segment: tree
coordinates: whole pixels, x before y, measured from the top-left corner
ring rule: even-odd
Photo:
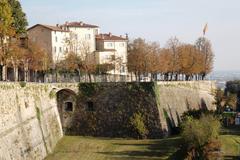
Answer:
[[[25,33],[26,33],[26,28],[28,24],[26,17],[26,15],[23,11],[20,3],[18,0],[8,0],[9,3],[11,7],[13,20],[11,26],[12,24],[12,26],[15,30],[16,34],[19,35]]]
[[[201,73],[202,79],[204,79],[206,75],[212,71],[213,67],[214,55],[212,50],[212,46],[210,41],[204,37],[201,37],[197,39],[196,44],[195,44],[197,48],[201,53],[203,57],[202,69]]]
[[[42,48],[37,45],[38,44],[32,43],[30,42],[28,46],[28,51],[25,58],[25,67],[27,72],[29,72],[30,69],[34,71],[35,75],[35,82],[37,79],[37,73],[40,72],[43,74],[43,79],[45,75],[45,74],[50,68],[52,66],[52,62],[49,54]]]
[[[24,65],[25,60],[27,52],[27,49],[21,46],[20,47],[20,42],[16,39],[15,41],[10,43],[9,46],[9,50],[8,50],[6,55],[7,57],[6,56],[7,61],[6,65],[9,66],[13,67],[14,69],[14,77],[15,81],[18,81],[18,71],[19,67],[23,67]]]
[[[145,57],[147,53],[147,44],[144,39],[138,38],[139,39],[135,39],[133,42],[129,43],[128,50],[128,61],[127,65],[128,69],[129,72],[133,72],[138,80],[139,82],[140,80],[140,75],[144,73],[146,73],[147,69],[147,59],[146,61]]]
[[[12,25],[13,19],[12,14],[11,7],[8,2],[7,0],[1,0],[0,3],[0,48],[1,46],[0,57],[1,58],[0,60],[2,67],[3,65],[2,75],[2,79],[5,80],[6,80],[6,66],[5,68],[6,62],[6,53],[8,48],[7,41],[6,41],[8,37],[12,36],[14,33],[14,31],[11,25]]]
[[[170,79],[173,80],[178,80],[178,75],[180,71],[179,62],[179,52],[178,48],[180,44],[180,40],[179,42],[178,38],[174,37],[172,38],[170,38],[167,43],[167,47],[169,50],[172,58],[171,59],[170,67],[171,71]]]
[[[188,155],[187,159],[198,159],[203,160],[208,159],[219,158],[220,151],[220,147],[221,147],[218,139],[220,130],[220,123],[218,119],[211,115],[204,115],[199,119],[194,119],[190,117],[184,122],[183,123],[182,127],[183,129],[182,136],[187,146]],[[212,153],[217,153],[215,152],[219,153],[217,155]],[[211,155],[214,157],[209,157],[209,155]]]
[[[68,72],[73,72],[77,71],[79,79],[79,83],[81,80],[81,72],[83,68],[83,62],[80,56],[77,54],[73,52],[68,52],[70,53],[67,53],[65,58],[63,59],[65,60],[60,61],[59,65],[58,66],[63,69],[61,70],[66,70]]]

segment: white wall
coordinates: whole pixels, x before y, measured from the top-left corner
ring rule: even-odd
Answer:
[[[78,43],[83,43],[88,45],[89,47],[89,52],[94,52],[96,49],[96,42],[95,37],[99,32],[99,28],[89,28],[73,27],[69,27],[69,29],[71,32],[76,34],[77,35],[77,39]]]
[[[67,38],[68,40],[70,35],[69,32],[52,31],[51,33],[52,49],[52,53],[54,61],[56,62],[63,59],[65,55],[66,52],[69,51],[69,48],[66,42]]]

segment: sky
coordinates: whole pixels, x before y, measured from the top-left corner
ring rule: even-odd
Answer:
[[[53,25],[65,23],[67,21],[82,21],[86,23],[93,24],[100,26],[101,32],[106,33],[110,32],[117,35],[123,35],[128,33],[130,38],[132,39],[140,37],[144,38],[148,41],[154,41],[159,42],[162,47],[166,46],[166,43],[168,39],[176,36],[182,43],[195,43],[196,39],[202,35],[202,30],[206,23],[208,23],[208,29],[206,36],[212,43],[213,49],[215,56],[214,70],[219,71],[236,70],[236,71],[240,70],[240,0],[20,0],[24,11],[27,15],[29,26],[36,24],[48,24]]]

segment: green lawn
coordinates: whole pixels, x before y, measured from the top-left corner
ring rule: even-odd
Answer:
[[[181,153],[177,152],[179,148],[182,140],[178,137],[170,138],[155,140],[142,140],[120,139],[96,138],[89,137],[69,136],[65,136],[58,144],[53,154],[47,157],[46,160],[150,160],[173,159],[181,159]],[[222,135],[221,137],[223,153],[224,153],[225,157],[224,159],[236,159],[239,154],[240,150],[240,136],[236,135]]]

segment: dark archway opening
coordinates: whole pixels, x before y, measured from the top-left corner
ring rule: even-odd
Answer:
[[[65,102],[64,107],[64,111],[67,112],[72,112],[73,110],[73,102]]]
[[[76,98],[77,94],[73,91],[69,89],[63,89],[57,92],[57,104],[60,118],[62,126],[62,128],[65,135],[67,130],[71,124],[74,113],[75,108],[76,104]]]

